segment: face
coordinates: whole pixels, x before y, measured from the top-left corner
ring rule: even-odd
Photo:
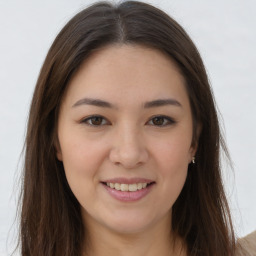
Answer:
[[[71,189],[81,206],[83,218],[86,224],[92,227],[97,225],[103,228],[122,233],[130,233],[148,230],[162,222],[170,222],[172,207],[180,193],[186,179],[188,166],[195,153],[195,148],[192,147],[192,118],[190,106],[184,80],[174,63],[160,51],[139,46],[124,45],[120,46],[115,45],[100,49],[86,60],[72,79],[69,85],[61,106],[58,123],[58,132],[59,146],[57,150],[57,158],[63,162],[66,176]]]

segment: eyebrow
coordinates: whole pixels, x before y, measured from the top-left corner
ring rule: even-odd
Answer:
[[[79,100],[71,107],[75,107],[83,105],[91,105],[100,107],[109,108],[113,108],[113,105],[111,103],[98,99],[86,98],[84,98]]]
[[[160,107],[162,106],[171,105],[175,106],[182,107],[181,103],[174,99],[158,99],[156,100],[147,102],[144,104],[144,108]]]
[[[75,107],[83,105],[91,105],[99,107],[108,108],[116,108],[114,105],[106,101],[104,101],[100,99],[86,98],[84,98],[79,100],[71,107]],[[181,103],[174,99],[158,99],[156,100],[150,101],[143,104],[143,107],[146,108],[160,107],[162,106],[171,105],[175,106],[182,107]]]

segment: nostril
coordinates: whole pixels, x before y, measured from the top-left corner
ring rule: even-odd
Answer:
[[[148,153],[145,147],[138,145],[136,147],[135,143],[128,142],[126,143],[121,143],[120,141],[120,143],[111,149],[109,156],[110,161],[117,166],[122,166],[127,169],[131,169],[139,166],[148,161]]]

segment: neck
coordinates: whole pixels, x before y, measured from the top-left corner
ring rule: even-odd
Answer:
[[[86,235],[86,239],[84,251],[86,252],[83,256],[106,256],[110,255],[129,256],[145,256],[143,255],[152,256],[158,255],[165,256],[186,256],[187,254],[182,242],[182,239],[178,237],[174,238],[171,231],[171,218],[165,219],[153,227],[149,228],[149,229],[130,234],[120,233],[108,229],[96,223],[86,225],[87,229]]]

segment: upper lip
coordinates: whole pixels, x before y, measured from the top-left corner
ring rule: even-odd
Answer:
[[[154,182],[153,180],[145,178],[136,178],[138,177],[130,178],[119,177],[117,178],[107,179],[101,182],[106,183],[114,183],[127,184],[144,183],[150,183]]]

